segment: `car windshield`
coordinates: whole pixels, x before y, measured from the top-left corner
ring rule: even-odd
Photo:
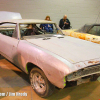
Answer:
[[[88,33],[94,35],[100,36],[100,25],[96,25],[94,26],[90,29]]]
[[[37,36],[36,35],[51,34],[63,34],[59,27],[56,27],[58,26],[54,23],[45,23],[39,24],[33,23],[30,23],[26,24],[20,24],[20,30],[21,38],[28,36],[33,36],[31,35],[35,36],[33,35]]]
[[[86,33],[88,32],[91,27],[91,25],[85,25],[83,26],[79,29],[74,32]]]

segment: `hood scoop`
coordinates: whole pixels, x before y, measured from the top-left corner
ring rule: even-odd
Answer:
[[[60,39],[61,38],[65,38],[61,36],[58,36],[60,37],[56,37]]]
[[[43,38],[43,40],[47,40],[51,38],[45,38],[47,37]]]

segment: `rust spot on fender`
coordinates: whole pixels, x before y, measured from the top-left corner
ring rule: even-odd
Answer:
[[[100,62],[100,61],[88,61],[88,63],[92,63],[95,64]]]

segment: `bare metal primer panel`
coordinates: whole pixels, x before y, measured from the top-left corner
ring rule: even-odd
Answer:
[[[32,43],[45,49],[47,49],[47,50],[52,52],[71,62],[72,63],[76,63],[84,61],[92,60],[93,59],[100,58],[100,53],[97,52],[100,52],[100,46],[99,44],[91,43],[91,42],[79,39],[67,36],[63,37],[65,38],[60,38],[60,39],[56,37],[52,37],[52,38],[47,40],[43,40],[43,38],[33,39],[27,39],[27,41]]]

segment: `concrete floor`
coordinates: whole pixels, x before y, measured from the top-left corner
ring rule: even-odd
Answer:
[[[49,97],[44,99],[44,98],[39,97],[32,89],[30,85],[29,78],[28,80],[28,75],[27,75],[12,64],[2,57],[1,56],[0,62],[0,95],[2,94],[1,93],[5,93],[5,95],[7,95],[8,92],[10,94],[18,92],[20,93],[24,93],[24,91],[27,95],[28,96],[0,96],[0,99],[1,100],[100,100],[100,84],[99,77],[97,81],[95,81],[87,83],[82,84],[78,86],[74,86],[63,88],[65,89],[60,89],[60,90],[56,88],[55,91],[52,96]]]

